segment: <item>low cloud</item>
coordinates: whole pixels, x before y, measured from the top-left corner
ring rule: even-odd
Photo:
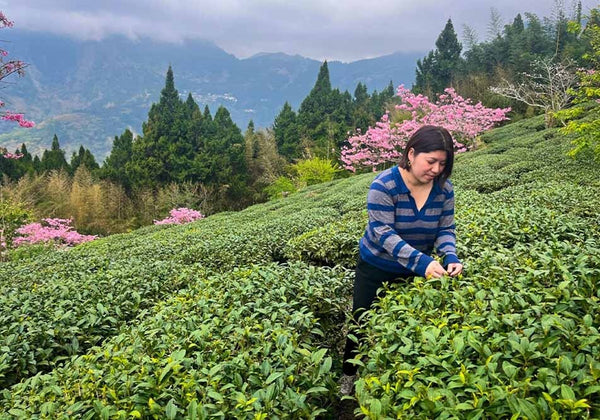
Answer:
[[[196,0],[130,0],[126,1],[56,0],[30,0],[26,2],[0,2],[0,8],[19,28],[65,34],[82,39],[99,39],[112,34],[123,34],[131,38],[148,37],[172,42],[198,38],[211,40],[227,51],[239,57],[245,57],[261,52],[282,52],[320,59],[349,61],[383,55],[398,51],[426,51],[434,48],[435,40],[450,17],[460,38],[463,24],[468,24],[478,33],[481,41],[485,38],[491,7],[497,7],[505,23],[511,22],[517,13],[532,12],[541,17],[551,16],[553,4],[547,0],[532,0],[526,3],[515,0],[505,0],[500,7],[493,0],[423,0],[419,1],[381,0],[373,2],[353,0],[342,2],[330,0],[300,0],[293,2],[274,0],[221,0],[217,2]],[[592,0],[583,1],[584,11],[592,6]]]

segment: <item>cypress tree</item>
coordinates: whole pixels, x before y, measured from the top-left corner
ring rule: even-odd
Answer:
[[[182,170],[178,165],[182,156],[174,156],[178,154],[184,154],[183,159],[188,157],[184,155],[189,149],[180,143],[182,139],[186,139],[186,129],[184,117],[185,113],[183,104],[175,87],[172,68],[169,66],[166,77],[165,86],[162,90],[159,102],[152,105],[148,115],[148,120],[142,125],[143,135],[133,143],[132,158],[127,168],[128,175],[137,187],[154,187],[168,183],[178,178]]]
[[[282,155],[289,161],[300,157],[301,151],[301,147],[300,136],[296,119],[296,115],[287,101],[281,111],[275,118],[273,126],[273,131],[278,151]]]
[[[323,117],[331,113],[331,96],[332,92],[327,61],[325,61],[321,66],[314,86],[307,97],[303,101],[300,106],[298,113],[298,120],[307,135],[319,125],[323,121]]]
[[[65,152],[60,147],[59,141],[56,133],[53,137],[52,145],[50,150],[45,150],[40,161],[41,171],[46,172],[54,170],[64,169],[68,169],[69,166],[65,158]]]
[[[418,93],[434,94],[434,95],[442,93],[445,88],[451,86],[453,79],[460,67],[461,63],[461,53],[462,47],[457,38],[451,19],[449,19],[436,41],[436,50],[429,53],[426,58],[417,62],[416,78],[415,85],[413,90]]]
[[[126,168],[129,164],[132,157],[133,133],[128,129],[126,129],[121,136],[115,136],[112,149],[108,157],[106,158],[102,167],[101,177],[120,185],[129,191],[131,186],[131,181],[127,173]]]

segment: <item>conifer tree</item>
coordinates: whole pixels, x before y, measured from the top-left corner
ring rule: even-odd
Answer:
[[[108,157],[105,159],[100,176],[103,178],[120,185],[128,192],[131,186],[131,181],[127,173],[126,168],[132,158],[133,134],[129,129],[126,129],[121,136],[115,136],[112,149]]]
[[[46,172],[54,170],[68,169],[68,164],[65,158],[65,152],[60,147],[59,141],[56,133],[53,138],[52,144],[50,150],[45,150],[43,153],[40,164],[41,166],[41,171]]]
[[[169,66],[166,77],[165,86],[162,90],[159,102],[152,105],[148,115],[148,121],[142,124],[143,136],[139,138],[133,143],[132,152],[132,158],[127,167],[128,175],[137,187],[156,187],[170,182],[178,177],[179,168],[173,167],[179,157],[173,157],[181,148],[179,143],[186,138],[186,132],[184,118],[184,106],[175,87],[172,68]]]
[[[77,153],[73,152],[71,159],[70,166],[70,170],[71,174],[74,174],[80,166],[85,166],[89,171],[93,171],[99,168],[99,166],[90,150],[85,148],[81,145]]]
[[[436,41],[436,50],[429,53],[427,57],[417,63],[416,80],[413,90],[417,93],[423,93],[438,94],[442,93],[444,89],[451,86],[453,78],[459,69],[461,64],[461,53],[462,47],[457,38],[451,19],[449,19]]]
[[[299,158],[301,154],[301,145],[300,136],[296,119],[296,114],[292,109],[289,103],[287,101],[281,111],[275,118],[273,126],[273,132],[279,153],[289,161]]]
[[[318,76],[314,86],[311,91],[301,104],[298,113],[298,121],[307,132],[302,134],[310,135],[313,130],[323,121],[323,116],[330,114],[331,110],[331,94],[332,92],[327,61],[325,61],[320,68]]]

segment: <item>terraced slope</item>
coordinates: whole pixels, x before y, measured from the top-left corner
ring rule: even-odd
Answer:
[[[365,197],[374,174],[365,174],[313,187],[284,199],[263,204],[235,213],[222,213],[182,227],[150,227],[125,235],[117,235],[34,260],[0,265],[0,418],[328,418],[336,415],[340,353],[351,294],[352,270],[366,218]],[[485,146],[456,158],[455,175],[458,250],[466,265],[465,275],[458,279],[424,280],[394,286],[369,317],[357,391],[358,412],[370,418],[503,418],[600,417],[600,312],[598,308],[600,273],[599,167],[592,160],[573,161],[564,156],[569,144],[554,130],[544,130],[542,119],[536,118],[497,129],[484,136]]]

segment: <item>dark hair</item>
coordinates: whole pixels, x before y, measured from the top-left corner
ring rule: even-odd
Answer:
[[[398,166],[402,168],[410,171],[408,155],[409,149],[414,149],[415,156],[421,153],[426,153],[436,151],[446,151],[447,157],[445,167],[441,174],[435,178],[442,189],[446,181],[450,176],[453,168],[454,152],[453,140],[451,134],[444,128],[440,126],[426,125],[420,128],[411,136],[406,145],[401,159]]]

